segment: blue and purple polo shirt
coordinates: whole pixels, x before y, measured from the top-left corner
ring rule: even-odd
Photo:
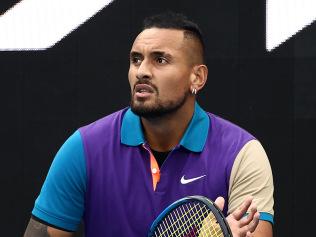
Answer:
[[[255,139],[252,135],[235,125],[212,114],[205,112],[196,102],[194,114],[187,129],[179,144],[171,151],[161,167],[159,167],[144,137],[140,118],[127,108],[107,116],[78,130],[65,142],[56,155],[36,202],[32,214],[38,218],[57,227],[71,231],[75,231],[82,220],[84,220],[86,237],[124,236],[135,237],[146,236],[151,224],[163,209],[178,199],[191,195],[202,195],[214,200],[220,195],[229,201],[229,193],[231,178],[231,172],[236,158],[242,148],[250,141]],[[261,212],[260,219],[273,222],[273,214],[266,212]],[[224,213],[227,214],[229,202],[225,202]]]

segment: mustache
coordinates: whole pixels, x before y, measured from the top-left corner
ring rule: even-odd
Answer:
[[[143,84],[144,84],[148,85],[152,87],[154,91],[158,93],[158,89],[152,82],[147,79],[138,79],[138,80],[134,85],[133,91],[135,91],[135,89],[136,85]]]

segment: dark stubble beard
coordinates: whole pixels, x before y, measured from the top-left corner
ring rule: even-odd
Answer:
[[[189,91],[187,91],[181,97],[174,101],[169,101],[163,102],[158,98],[156,98],[155,104],[146,106],[146,105],[141,103],[137,104],[134,102],[133,95],[132,96],[130,104],[132,112],[144,118],[149,119],[159,118],[173,113],[175,112],[183,106],[187,99],[189,95]]]

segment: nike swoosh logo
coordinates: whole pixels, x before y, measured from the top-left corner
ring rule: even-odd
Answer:
[[[180,181],[181,183],[182,184],[187,184],[202,178],[206,176],[207,175],[203,175],[201,176],[189,179],[185,179],[185,178],[183,175]]]

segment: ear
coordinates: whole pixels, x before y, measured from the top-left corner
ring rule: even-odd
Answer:
[[[203,64],[199,65],[197,65],[193,67],[193,71],[191,75],[190,82],[191,83],[190,88],[191,91],[196,90],[196,92],[200,91],[204,86],[207,80],[208,70],[207,66]]]

